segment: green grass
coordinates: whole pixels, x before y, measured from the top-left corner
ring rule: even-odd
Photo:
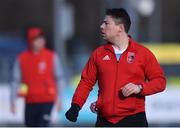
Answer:
[[[167,86],[174,86],[172,87],[176,86],[174,87],[180,87],[180,76],[168,76],[167,79]],[[75,85],[74,87],[75,89],[78,84],[80,80],[81,75],[80,74],[76,75],[72,80],[72,83],[70,84]]]
[[[175,86],[180,87],[180,76],[170,76],[172,77],[167,77],[167,85],[171,86]]]

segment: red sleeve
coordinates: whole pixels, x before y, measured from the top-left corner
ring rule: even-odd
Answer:
[[[90,92],[93,88],[94,84],[95,85],[97,79],[97,75],[96,58],[96,52],[94,52],[89,59],[87,63],[82,72],[81,79],[76,89],[72,99],[72,103],[76,103],[77,104],[82,108],[82,107],[84,104]]]
[[[147,82],[142,83],[143,91],[142,89],[141,95],[148,96],[146,95],[151,95],[156,93],[161,92],[164,90],[165,90],[166,86],[166,79],[164,75],[163,71],[156,59],[154,55],[149,51],[148,51],[145,57],[146,58],[145,61],[145,73],[147,81]]]

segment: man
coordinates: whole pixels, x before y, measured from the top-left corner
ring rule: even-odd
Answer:
[[[28,126],[49,126],[50,121],[50,117],[51,111],[55,102],[56,101],[58,112],[60,109],[60,92],[64,83],[63,78],[63,74],[61,65],[58,56],[53,52],[46,48],[45,49],[46,41],[44,33],[41,28],[35,27],[34,28],[30,28],[27,35],[28,37],[29,49],[21,53],[18,57],[14,65],[13,72],[12,86],[11,93],[11,110],[14,114],[16,111],[15,98],[16,100],[17,95],[23,96],[25,99],[25,125]],[[61,86],[61,88],[59,87],[57,86]]]
[[[147,127],[148,125],[145,113],[145,96],[154,94],[160,92],[164,90],[166,86],[166,80],[164,76],[163,72],[154,55],[148,49],[141,45],[135,42],[128,34],[129,29],[131,24],[130,18],[128,14],[125,9],[122,8],[118,9],[107,9],[105,18],[103,23],[100,28],[101,28],[102,36],[108,43],[99,47],[93,52],[84,69],[83,70],[81,79],[76,90],[72,99],[71,107],[66,113],[66,118],[71,121],[75,122],[77,120],[78,114],[80,110],[85,102],[96,81],[98,81],[98,85],[99,89],[97,103],[96,101],[97,119],[96,126],[114,126],[131,127],[129,126],[138,127]]]

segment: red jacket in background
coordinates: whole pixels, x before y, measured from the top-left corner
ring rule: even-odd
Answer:
[[[145,112],[145,96],[154,94],[160,92],[164,90],[166,86],[166,80],[162,70],[155,57],[148,49],[141,45],[137,43],[130,38],[129,41],[129,45],[125,52],[121,56],[119,61],[117,61],[116,56],[112,47],[112,44],[106,44],[101,46],[94,51],[91,56],[83,70],[82,74],[81,79],[75,92],[71,103],[75,103],[82,107],[86,100],[96,81],[98,81],[99,90],[98,94],[97,107],[99,111],[99,115],[104,118],[113,123],[116,123],[128,115],[132,115],[141,112]],[[126,98],[122,96],[121,88],[129,83],[132,83],[143,86],[143,89],[140,95],[132,95]]]
[[[55,79],[53,73],[53,59],[55,54],[51,51],[45,48],[40,51],[40,53],[36,54],[35,54],[31,51],[31,47],[33,39],[43,34],[42,30],[37,28],[33,28],[28,31],[28,35],[29,47],[30,49],[20,54],[18,58],[19,60],[21,72],[22,83],[26,84],[28,87],[28,92],[26,97],[26,102],[29,103],[37,103],[54,102],[56,98],[57,93],[56,90],[56,84]]]

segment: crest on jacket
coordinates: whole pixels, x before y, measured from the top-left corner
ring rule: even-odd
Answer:
[[[39,73],[41,74],[45,72],[47,66],[45,61],[41,61],[38,66],[39,66],[38,70],[39,68]]]
[[[133,63],[133,62],[135,58],[135,53],[133,52],[128,52],[127,59],[128,64],[129,63]]]

